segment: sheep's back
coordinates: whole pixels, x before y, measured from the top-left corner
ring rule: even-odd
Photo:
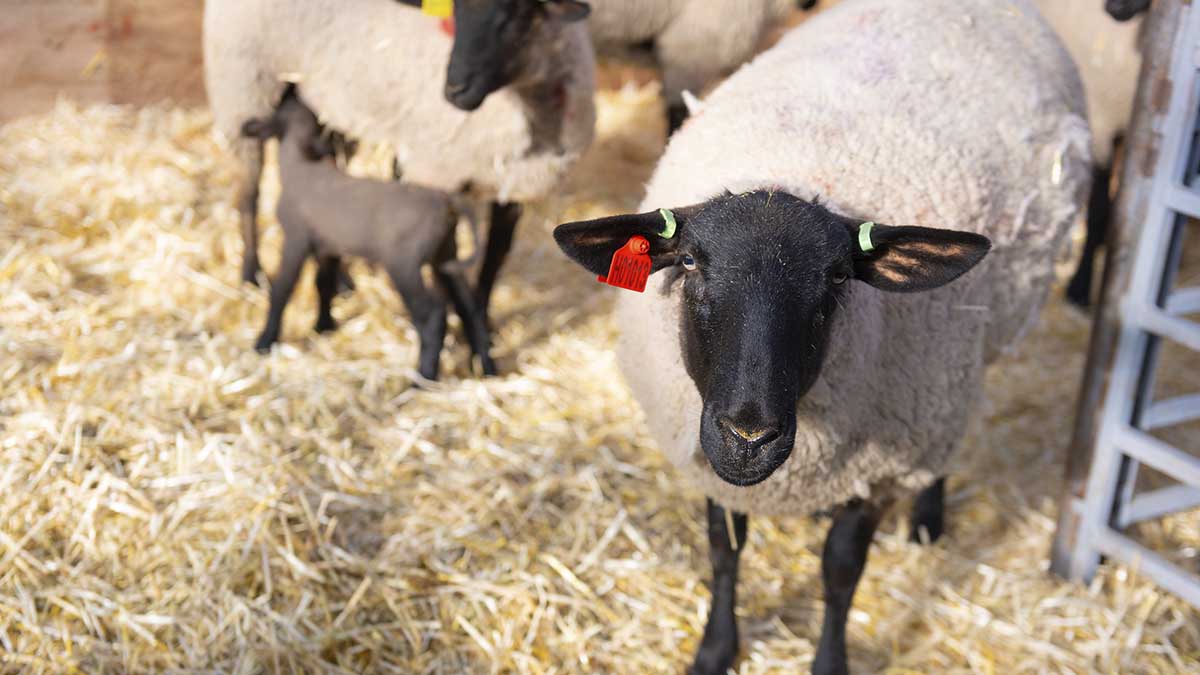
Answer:
[[[734,508],[769,513],[818,511],[889,483],[913,490],[940,471],[963,432],[980,387],[982,367],[1022,333],[1042,303],[1051,277],[1053,257],[1078,210],[1089,175],[1088,135],[1079,80],[1067,54],[1032,6],[1024,0],[860,0],[822,12],[721,85],[671,142],[650,183],[643,209],[698,203],[721,192],[777,187],[807,198],[818,196],[835,211],[884,223],[960,229],[989,235],[995,246],[985,262],[962,279],[936,292],[891,296],[857,283],[834,329],[831,352],[819,382],[801,404],[801,426],[792,458],[765,483],[746,489],[721,483],[698,450],[700,400],[684,369],[679,351],[677,296],[662,296],[659,278],[642,295],[622,294],[618,310],[623,370],[665,454],[707,492]]]

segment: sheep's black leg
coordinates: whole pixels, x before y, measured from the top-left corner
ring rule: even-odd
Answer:
[[[1083,308],[1090,307],[1093,273],[1098,249],[1105,241],[1111,216],[1112,202],[1110,191],[1111,166],[1096,166],[1093,170],[1093,180],[1087,216],[1085,245],[1078,266],[1067,288],[1066,297],[1072,303]]]
[[[872,537],[882,515],[882,511],[870,503],[856,500],[838,509],[825,542],[822,558],[822,575],[824,586],[825,611],[822,632],[812,669],[815,675],[843,675],[848,673],[846,650],[846,623],[853,596],[865,564]]]
[[[745,544],[747,532],[747,515],[728,511],[734,532],[730,534],[727,519],[727,511],[709,498],[707,506],[709,553],[713,571],[711,609],[699,650],[689,672],[694,675],[724,674],[733,664],[738,652],[739,644],[735,613],[737,576],[740,553]]]
[[[928,543],[936,542],[944,532],[944,500],[945,478],[941,477],[919,493],[914,503],[910,521],[911,525],[910,534],[911,541],[918,543],[922,542],[920,533],[923,528],[926,533]]]
[[[344,269],[338,256],[327,256],[319,259],[315,283],[319,301],[319,307],[318,318],[313,329],[319,333],[329,332],[337,329],[337,323],[331,314],[332,303],[339,290],[339,276]]]
[[[689,116],[689,112],[686,106],[683,102],[669,104],[667,113],[668,123],[668,138],[676,132],[683,124]]]
[[[283,315],[309,252],[309,241],[304,237],[285,233],[283,251],[278,271],[270,285],[268,318],[265,326],[255,343],[255,349],[261,353],[267,352],[279,337]]]
[[[491,215],[489,233],[476,289],[476,306],[482,311],[485,318],[489,316],[491,294],[500,270],[512,246],[516,227],[522,211],[521,204],[494,202],[491,206]]]
[[[258,257],[258,215],[260,182],[263,164],[263,151],[261,142],[253,141],[254,146],[246,160],[246,171],[237,199],[244,248],[241,275],[243,282],[258,286],[257,276],[260,269]],[[252,143],[247,139],[246,143]]]
[[[482,371],[485,376],[494,376],[498,372],[490,353],[490,337],[486,320],[476,305],[467,280],[462,272],[456,270],[452,271],[439,270],[438,277],[440,282],[447,291],[454,305],[455,310],[462,320],[465,333],[473,353],[480,357]]]
[[[445,339],[447,314],[446,303],[440,298],[431,293],[425,285],[420,272],[420,267],[407,261],[388,266],[388,273],[407,306],[419,336],[420,343],[418,371],[422,377],[428,380],[436,380],[438,376],[440,354]]]

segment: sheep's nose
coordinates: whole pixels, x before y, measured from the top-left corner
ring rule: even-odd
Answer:
[[[781,432],[779,425],[770,423],[746,424],[741,424],[727,417],[721,417],[718,422],[722,430],[729,439],[739,445],[744,446],[746,450],[754,451],[768,444],[779,437]]]
[[[445,95],[448,97],[456,97],[465,93],[469,88],[469,83],[465,82],[453,82],[447,81],[445,87]]]

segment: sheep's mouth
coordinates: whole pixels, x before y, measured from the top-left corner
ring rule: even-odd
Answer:
[[[701,445],[709,464],[718,477],[729,484],[740,487],[748,487],[764,482],[789,458],[794,446],[796,426],[794,417],[786,421],[783,428],[768,442],[751,450],[744,446],[732,445],[721,437],[720,433],[716,431],[711,415],[705,414],[701,424]]]
[[[480,78],[475,78],[464,82],[447,82],[444,93],[448,102],[463,111],[470,112],[478,109],[493,90]]]

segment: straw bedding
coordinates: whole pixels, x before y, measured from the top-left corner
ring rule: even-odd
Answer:
[[[483,381],[469,377],[466,344],[453,337],[444,358],[445,383],[422,390],[412,388],[416,338],[383,274],[356,265],[359,291],[335,304],[341,331],[317,338],[310,268],[285,322],[283,345],[264,358],[249,349],[266,311],[264,292],[237,286],[239,245],[231,162],[211,143],[206,111],[60,106],[0,128],[0,672],[151,672],[680,673],[697,644],[706,612],[708,571],[700,502],[656,453],[613,366],[612,294],[559,256],[548,234],[554,223],[633,208],[661,146],[661,110],[648,88],[600,94],[599,142],[559,198],[532,207],[496,300],[496,352],[505,376]],[[1063,449],[1086,338],[1086,321],[1053,302],[1022,352],[991,372],[986,415],[977,425],[949,490],[949,536],[931,549],[909,545],[902,511],[888,518],[876,540],[849,624],[855,672],[1179,672],[1200,670],[1200,622],[1196,612],[1123,567],[1106,567],[1089,589],[1061,582],[1045,574]],[[752,522],[739,596],[744,646],[741,673],[791,673],[809,665],[820,624],[819,553],[826,523],[799,519]],[[1195,568],[1200,519],[1192,514],[1142,529],[1139,536]],[[1195,360],[1171,370],[1177,384],[1195,381]],[[262,250],[278,250],[278,228],[272,227]]]

